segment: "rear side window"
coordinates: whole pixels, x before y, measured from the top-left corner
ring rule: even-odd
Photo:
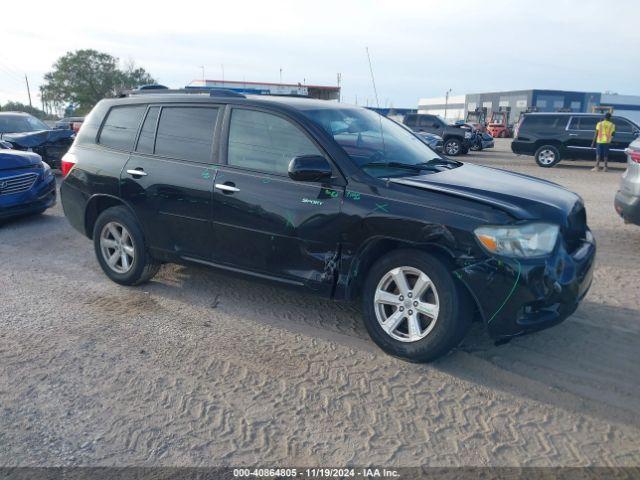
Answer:
[[[129,106],[114,107],[110,110],[102,127],[98,141],[101,144],[105,146],[129,151],[132,150],[134,142],[142,116],[146,108],[146,105]]]
[[[520,128],[520,132],[533,132],[546,131],[564,128],[568,119],[566,116],[554,115],[528,115],[524,117],[523,122]]]
[[[404,124],[408,126],[416,126],[417,124],[417,115],[413,114],[409,114],[405,116]]]
[[[155,146],[155,154],[178,159],[182,159],[196,162],[207,163],[211,161],[214,132],[218,114],[218,108],[202,107],[164,107],[160,115]]]
[[[301,155],[323,155],[301,130],[288,121],[272,114],[250,110],[234,109],[231,117],[228,148],[228,164],[264,172],[287,175],[289,162],[295,157]]]
[[[160,109],[159,107],[151,107],[148,112],[142,127],[138,141],[136,151],[143,153],[147,153],[151,154],[154,153],[154,145],[156,125]]]

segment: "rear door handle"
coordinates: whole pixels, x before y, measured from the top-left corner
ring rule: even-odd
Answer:
[[[238,192],[241,190],[232,185],[222,184],[215,184],[215,188],[225,192]]]
[[[569,133],[569,136],[578,136],[578,134],[573,133]]]
[[[148,174],[141,168],[137,169],[132,169],[126,170],[126,173],[133,176],[147,176]]]

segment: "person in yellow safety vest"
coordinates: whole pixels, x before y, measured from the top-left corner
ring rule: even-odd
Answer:
[[[605,113],[605,119],[597,123],[595,135],[591,147],[596,146],[596,166],[591,170],[596,172],[600,170],[600,160],[603,159],[604,163],[603,171],[607,172],[608,168],[607,164],[608,160],[609,149],[614,133],[615,135],[615,124],[610,121],[611,117],[611,113]]]

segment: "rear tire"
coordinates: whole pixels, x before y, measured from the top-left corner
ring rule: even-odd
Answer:
[[[550,168],[554,166],[559,163],[561,159],[559,150],[555,146],[551,145],[543,145],[537,149],[534,155],[537,164],[541,167],[546,168]]]
[[[437,258],[422,251],[409,249],[393,251],[376,262],[369,271],[363,287],[363,313],[365,325],[373,341],[388,354],[414,362],[429,362],[445,354],[462,341],[471,323],[473,310],[471,301],[463,286],[456,282],[447,266]]]
[[[136,218],[125,206],[115,206],[107,209],[98,216],[93,231],[94,249],[99,263],[105,274],[114,282],[124,285],[138,285],[151,279],[158,271],[161,264],[150,256],[141,228]]]
[[[443,147],[444,153],[448,156],[456,156],[462,153],[463,148],[461,140],[457,138],[448,138],[444,143]]]

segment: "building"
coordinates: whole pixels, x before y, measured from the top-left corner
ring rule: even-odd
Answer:
[[[457,96],[426,98],[420,99],[418,105],[418,113],[438,115],[450,121],[460,120],[465,118],[465,95],[457,95]]]
[[[187,89],[206,89],[217,88],[231,90],[240,93],[248,94],[269,95],[301,96],[326,100],[340,100],[340,86],[327,86],[278,83],[239,81],[221,80],[195,80],[185,87]]]
[[[640,96],[621,95],[609,93],[587,92],[556,90],[531,89],[510,91],[478,93],[454,96],[450,97],[445,113],[445,97],[421,98],[418,105],[419,113],[426,113],[437,114],[450,121],[465,120],[469,112],[484,112],[487,119],[491,119],[491,113],[495,111],[509,111],[509,123],[514,124],[520,117],[521,113],[533,111],[544,112],[564,111],[569,112],[585,112],[604,111],[611,107],[616,114],[629,118],[636,121],[640,121]]]

